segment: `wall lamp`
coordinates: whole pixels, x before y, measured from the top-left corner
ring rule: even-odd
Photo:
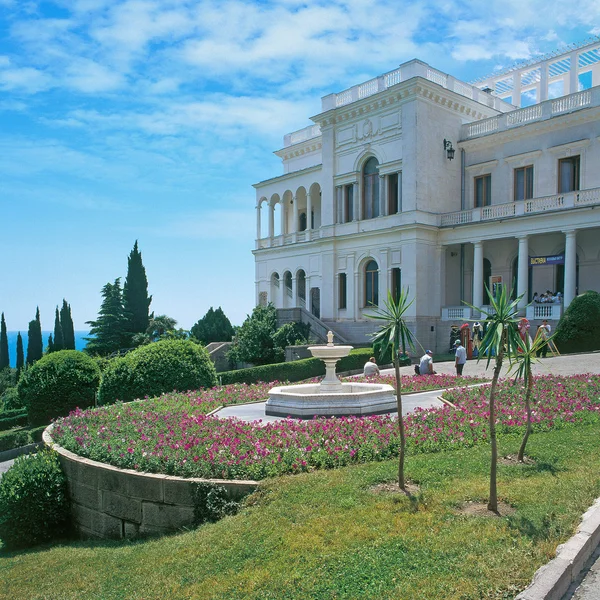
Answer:
[[[455,152],[455,151],[450,140],[443,139],[443,146],[446,151],[448,160],[453,160]]]

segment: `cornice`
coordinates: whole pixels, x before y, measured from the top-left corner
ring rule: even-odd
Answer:
[[[526,152],[504,157],[504,161],[509,164],[519,162],[517,161],[534,159],[538,157],[542,154],[542,150],[537,150],[533,151]]]
[[[496,158],[493,160],[487,161],[466,166],[465,169],[467,171],[474,171],[480,169],[484,170],[493,168],[497,166],[499,162]]]
[[[343,122],[362,118],[376,110],[397,104],[401,105],[414,99],[421,98],[467,117],[478,120],[499,114],[496,110],[486,106],[423,78],[417,76],[390,88],[368,97],[327,111],[311,117],[312,121],[319,124],[323,130]]]
[[[591,143],[591,138],[585,138],[570,142],[548,147],[548,151],[554,154],[559,154],[566,151],[579,148],[583,148],[587,146]]]
[[[322,149],[322,137],[321,136],[280,149],[273,153],[284,160],[288,160],[309,153],[318,151]]]
[[[322,170],[322,164],[320,164],[305,168],[300,170],[294,171],[287,173],[253,184],[254,189],[258,189],[267,185],[284,181],[298,177],[298,176],[320,171]]]

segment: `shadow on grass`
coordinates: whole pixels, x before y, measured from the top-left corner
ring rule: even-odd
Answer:
[[[517,530],[520,534],[529,538],[535,542],[546,540],[557,536],[559,532],[553,513],[542,517],[539,521],[520,515],[514,515],[508,518],[508,522],[510,527]]]

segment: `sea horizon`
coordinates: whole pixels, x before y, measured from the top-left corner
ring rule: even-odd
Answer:
[[[7,331],[10,367],[15,368],[16,366],[16,348],[18,331]],[[77,350],[83,350],[87,344],[87,342],[84,338],[90,335],[89,331],[77,330],[74,332],[75,336],[75,346]],[[45,351],[48,344],[48,337],[53,334],[53,330],[42,330],[42,338]],[[22,331],[21,335],[23,342],[24,357],[26,360],[28,333]]]

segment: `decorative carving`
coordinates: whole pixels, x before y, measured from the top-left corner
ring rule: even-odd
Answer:
[[[329,346],[333,346],[333,341],[334,335],[332,331],[328,331],[327,336],[328,343],[326,344]]]
[[[373,125],[371,120],[367,119],[363,122],[363,138],[372,136],[373,131]]]

